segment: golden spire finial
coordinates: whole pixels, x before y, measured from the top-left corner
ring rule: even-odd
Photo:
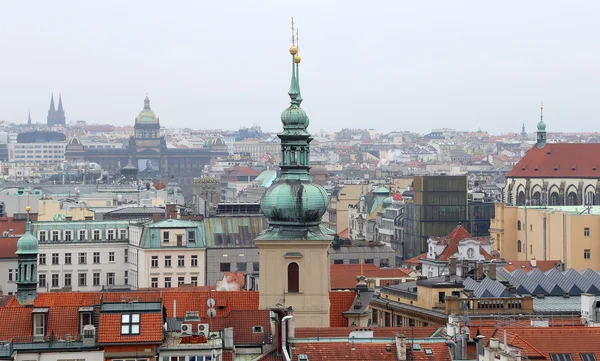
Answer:
[[[292,16],[291,21],[292,40],[292,45],[289,50],[291,55],[294,56],[298,53],[298,50],[296,46],[295,31],[294,33],[295,28],[294,25],[294,20]]]
[[[27,206],[25,208],[26,212],[29,214],[30,210],[31,212],[30,201],[30,190],[28,190],[27,193],[28,196],[27,201]]]

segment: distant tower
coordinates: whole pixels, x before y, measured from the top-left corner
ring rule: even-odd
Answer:
[[[542,147],[543,149],[546,144],[546,125],[543,120],[543,104],[540,108],[541,113],[540,114],[540,121],[537,126],[537,144],[536,142],[537,147],[541,149]]]
[[[292,103],[282,113],[283,132],[278,135],[281,141],[280,175],[262,197],[260,205],[262,212],[268,220],[268,228],[254,241],[259,249],[260,260],[259,309],[265,309],[281,306],[292,307],[296,327],[329,327],[330,258],[329,249],[333,238],[330,231],[321,225],[321,218],[325,213],[328,203],[328,193],[320,186],[314,183],[309,173],[310,165],[309,159],[311,136],[307,131],[309,118],[300,106],[302,101],[298,79],[300,58],[297,47],[294,43],[290,49],[292,64],[292,78],[289,94]]]
[[[37,287],[38,279],[37,275],[38,241],[35,236],[31,233],[31,224],[29,214],[32,208],[28,205],[26,208],[27,215],[26,232],[20,238],[17,243],[17,250],[15,253],[18,258],[18,269],[16,282],[17,286],[17,299],[20,304],[27,304],[33,302],[37,296]]]
[[[28,120],[28,125],[31,126],[32,124],[31,115],[29,111]]]
[[[52,93],[50,107],[48,111],[47,124],[49,126],[56,126],[65,125],[66,121],[65,114],[62,103],[62,98],[59,93],[59,99],[58,110],[55,109],[54,99]]]
[[[525,128],[525,124],[523,121],[521,135],[523,138],[527,137],[527,133]]]

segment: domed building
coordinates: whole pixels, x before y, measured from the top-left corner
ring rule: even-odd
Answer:
[[[326,211],[329,199],[326,191],[319,185],[314,183],[309,173],[310,165],[310,144],[313,139],[307,130],[309,118],[300,106],[302,102],[298,74],[299,64],[301,60],[296,47],[290,49],[292,64],[292,79],[289,94],[291,100],[289,105],[282,113],[283,132],[277,135],[281,141],[281,155],[279,176],[264,194],[260,203],[261,210],[268,220],[268,228],[254,240],[259,249],[260,265],[259,302],[261,310],[276,307],[285,297],[285,307],[293,308],[296,327],[329,327],[329,298],[330,262],[329,249],[333,239],[332,232],[321,224],[321,219]]]
[[[73,138],[66,147],[65,158],[66,162],[79,162],[83,161],[97,163],[105,170],[113,174],[119,173],[122,165],[131,161],[138,171],[138,176],[143,179],[158,179],[165,183],[169,182],[169,175],[173,173],[186,198],[191,199],[192,195],[192,186],[194,178],[201,177],[205,165],[210,163],[211,159],[228,155],[227,146],[222,138],[218,137],[211,138],[211,143],[209,147],[199,148],[168,148],[165,140],[161,133],[160,120],[156,113],[152,110],[149,97],[145,96],[143,108],[134,121],[134,133],[125,147],[119,148],[85,148],[79,139]]]
[[[29,213],[32,207],[28,206],[26,208],[27,216],[26,231],[19,239],[17,243],[17,249],[16,253],[18,261],[18,269],[15,283],[17,284],[17,300],[21,305],[32,304],[37,296],[37,287],[38,279],[37,275],[38,259],[38,241],[31,231],[31,223],[29,219]]]
[[[204,148],[207,148],[213,150],[227,151],[228,147],[223,137],[219,136],[214,136],[216,137],[211,137],[207,139],[204,143]]]

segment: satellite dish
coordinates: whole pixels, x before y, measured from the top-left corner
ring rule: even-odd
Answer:
[[[208,308],[207,313],[208,317],[213,318],[216,316],[216,311],[215,309],[211,307],[212,308]]]
[[[215,306],[215,302],[214,299],[210,298],[207,301],[207,305],[210,309],[211,308]]]

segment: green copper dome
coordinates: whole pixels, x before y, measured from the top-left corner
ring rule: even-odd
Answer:
[[[136,119],[136,124],[158,124],[159,120],[155,113],[151,110],[150,105],[150,101],[148,97],[147,95],[144,101],[144,109],[141,111]]]
[[[25,234],[20,237],[17,243],[17,251],[14,253],[18,255],[27,254],[38,254],[38,241],[34,235],[28,229]]]
[[[281,120],[285,128],[286,127],[295,127],[304,128],[308,127],[309,123],[309,119],[304,110],[300,108],[298,104],[292,104],[282,112],[281,116]]]
[[[538,131],[545,131],[546,127],[545,121],[544,123],[541,119],[537,126]]]
[[[328,194],[321,186],[314,184],[309,180],[305,181],[290,181],[278,181],[266,191],[261,201],[261,209],[263,213],[269,220],[269,224],[284,224],[288,223],[311,224],[319,224],[327,208],[328,202]]]

